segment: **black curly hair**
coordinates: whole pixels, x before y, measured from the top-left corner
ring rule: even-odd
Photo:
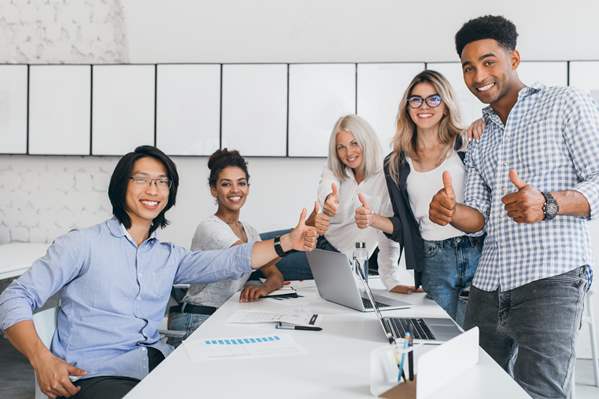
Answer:
[[[460,56],[465,46],[474,41],[485,39],[494,39],[503,47],[508,50],[514,50],[516,47],[518,34],[516,30],[516,26],[509,20],[502,16],[487,15],[467,21],[455,35],[455,43],[458,56]]]
[[[247,163],[237,150],[229,150],[226,148],[215,151],[209,158],[208,163],[208,167],[210,170],[210,174],[208,180],[210,187],[216,187],[216,185],[220,172],[227,167],[231,166],[240,168],[245,174],[246,180],[249,185],[249,175],[247,167]]]

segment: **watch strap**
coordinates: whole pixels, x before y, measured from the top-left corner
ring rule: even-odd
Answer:
[[[276,236],[274,239],[274,247],[275,251],[279,257],[283,257],[288,254],[283,249],[280,242],[281,238],[281,236]]]

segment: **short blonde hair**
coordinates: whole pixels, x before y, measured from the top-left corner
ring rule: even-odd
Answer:
[[[328,166],[335,176],[341,180],[345,180],[348,176],[345,165],[340,161],[337,155],[336,144],[336,136],[338,132],[344,131],[352,134],[362,150],[362,157],[363,161],[361,167],[363,168],[365,178],[378,173],[382,168],[381,146],[378,138],[373,129],[367,121],[359,116],[351,114],[340,117],[335,124],[330,136],[329,143]]]
[[[416,85],[422,83],[429,83],[434,87],[436,92],[440,95],[448,113],[442,117],[438,131],[438,136],[441,143],[446,144],[452,143],[456,137],[462,134],[464,130],[462,124],[459,110],[455,94],[451,85],[447,79],[439,72],[432,70],[424,70],[414,77],[403,94],[400,103],[396,121],[396,131],[392,141],[392,152],[388,162],[390,174],[397,184],[399,180],[399,169],[398,160],[400,152],[404,152],[407,156],[414,157],[416,150],[416,138],[417,128],[409,115],[408,104],[408,98]],[[467,143],[467,139],[462,142]]]

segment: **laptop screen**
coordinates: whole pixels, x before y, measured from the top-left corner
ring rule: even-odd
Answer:
[[[391,344],[397,345],[397,341],[390,331],[388,331],[384,323],[382,314],[379,309],[374,298],[374,296],[369,286],[366,281],[361,267],[356,267],[355,269],[360,278],[361,283],[365,290],[369,300],[373,308],[377,318],[383,330],[383,331],[389,342]]]

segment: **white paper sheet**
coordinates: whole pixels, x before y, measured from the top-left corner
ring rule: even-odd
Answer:
[[[184,347],[192,362],[196,363],[214,360],[227,359],[246,359],[266,357],[294,356],[307,354],[305,349],[296,342],[292,336],[284,334],[273,334],[273,335],[234,337],[224,337],[204,338],[200,340],[192,341],[185,341]]]

